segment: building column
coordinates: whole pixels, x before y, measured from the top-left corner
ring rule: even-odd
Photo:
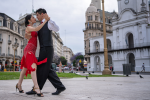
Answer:
[[[134,41],[134,47],[138,47],[139,43],[138,36],[139,36],[138,27],[136,24],[134,27],[134,35],[133,33],[134,39],[133,37]],[[135,35],[136,34],[138,35]]]
[[[143,40],[144,44],[142,45],[147,46],[147,41],[146,28],[147,24],[142,24],[142,30]]]
[[[94,56],[92,54],[90,57],[90,68],[91,66],[90,71],[94,71]]]

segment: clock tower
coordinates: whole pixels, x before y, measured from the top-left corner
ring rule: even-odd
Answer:
[[[101,8],[101,0],[92,0],[92,2],[97,9],[98,10],[102,9]]]

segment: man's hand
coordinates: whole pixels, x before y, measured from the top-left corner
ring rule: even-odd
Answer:
[[[50,18],[45,12],[44,17],[48,22],[50,19]]]
[[[31,40],[30,39],[32,36],[26,33],[25,32],[25,37],[27,40]]]

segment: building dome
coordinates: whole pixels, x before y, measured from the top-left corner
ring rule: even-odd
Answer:
[[[87,13],[92,12],[97,12],[97,8],[95,7],[93,3],[92,4],[91,2],[90,7],[88,7],[86,12],[89,12]]]

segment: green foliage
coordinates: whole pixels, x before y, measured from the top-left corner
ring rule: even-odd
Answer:
[[[80,60],[84,59],[84,56],[82,55],[78,56],[77,55],[76,60],[78,59],[82,59]]]
[[[60,59],[60,60],[62,64],[63,65],[67,65],[67,59],[66,61],[65,57],[61,56]]]
[[[73,66],[76,66],[76,60],[73,61]]]

